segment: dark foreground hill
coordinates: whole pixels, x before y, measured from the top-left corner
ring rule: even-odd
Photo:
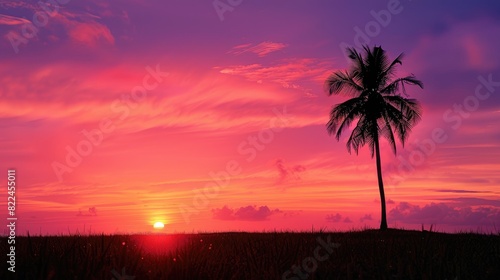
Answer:
[[[317,233],[230,233],[151,235],[110,235],[55,237],[16,237],[15,273],[4,268],[0,273],[0,279],[123,279],[127,280],[160,279],[324,279],[500,279],[500,235],[460,234],[449,234],[430,232],[390,230],[386,232],[368,231],[336,233],[321,232]],[[9,249],[6,238],[1,238],[0,249],[5,259]]]

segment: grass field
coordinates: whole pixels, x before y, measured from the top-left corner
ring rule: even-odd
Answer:
[[[285,232],[267,233],[222,233],[158,235],[104,235],[88,236],[16,237],[16,261],[15,274],[4,269],[0,274],[0,279],[137,279],[337,279],[500,279],[500,234],[483,235],[471,233],[449,234],[430,232],[391,230],[384,232],[365,230],[366,231],[302,233]],[[2,238],[0,252],[8,252],[6,239]]]

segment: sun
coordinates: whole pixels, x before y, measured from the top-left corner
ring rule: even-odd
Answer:
[[[164,224],[161,222],[155,222],[153,226],[155,229],[162,229],[164,228]]]

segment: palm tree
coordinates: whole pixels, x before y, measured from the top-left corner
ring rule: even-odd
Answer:
[[[347,48],[348,56],[352,63],[350,70],[336,72],[329,76],[325,83],[325,87],[329,95],[338,94],[344,94],[352,98],[333,107],[327,127],[329,134],[334,134],[338,142],[343,131],[349,128],[352,123],[356,121],[356,125],[352,131],[347,143],[347,149],[350,154],[353,149],[358,154],[358,149],[368,143],[371,153],[371,158],[375,155],[376,159],[378,181],[381,203],[381,219],[380,230],[387,230],[386,205],[381,166],[379,137],[382,136],[387,139],[395,155],[396,153],[396,137],[400,140],[403,146],[412,128],[417,124],[421,117],[421,108],[417,100],[408,98],[405,89],[405,85],[416,85],[423,89],[423,83],[415,78],[414,74],[400,78],[395,78],[396,65],[402,64],[403,53],[390,62],[385,51],[379,46],[372,49],[364,45],[364,57],[353,48]]]

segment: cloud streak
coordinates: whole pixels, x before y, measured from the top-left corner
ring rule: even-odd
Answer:
[[[271,210],[268,206],[262,206],[258,207],[250,205],[248,206],[242,207],[235,209],[230,208],[227,206],[220,208],[212,209],[213,217],[214,219],[223,220],[229,220],[252,221],[261,221],[268,220],[271,216],[283,212],[278,209]]]
[[[388,216],[391,219],[410,224],[431,224],[443,226],[444,225],[461,226],[465,225],[478,226],[498,226],[500,219],[500,209],[489,207],[479,207],[475,208],[469,207],[455,207],[445,203],[432,203],[424,205],[423,207],[405,202],[401,202],[396,207],[389,211]]]
[[[228,53],[238,55],[245,53],[249,53],[248,52],[256,54],[260,57],[263,57],[271,53],[284,49],[287,45],[282,43],[270,42],[263,42],[255,45],[251,44],[244,44],[233,47]]]
[[[0,14],[0,25],[15,25],[28,24],[32,23],[30,21],[23,18],[11,16],[3,14]]]

